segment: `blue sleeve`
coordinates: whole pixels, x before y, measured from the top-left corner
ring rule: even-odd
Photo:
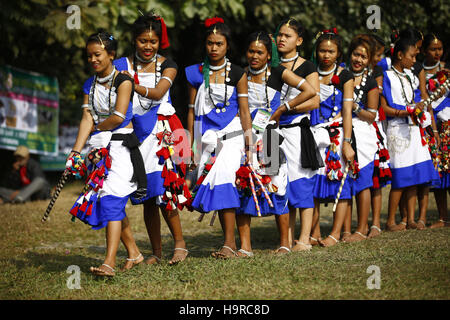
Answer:
[[[377,65],[381,67],[383,71],[387,71],[389,68],[386,58],[383,58],[383,59],[379,61]]]
[[[196,65],[192,65],[185,68],[185,72],[187,80],[194,88],[198,89],[203,82],[203,75],[200,71],[199,66],[200,68],[200,64],[194,64]]]
[[[127,71],[128,69],[127,59],[126,57],[122,57],[122,58],[117,59],[113,61],[113,65],[115,66],[118,71]]]
[[[91,86],[94,79],[94,76],[91,77],[85,81],[84,85],[83,86],[83,90],[84,94],[89,95],[90,89]]]

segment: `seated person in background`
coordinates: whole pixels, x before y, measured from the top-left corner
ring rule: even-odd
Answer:
[[[31,200],[37,200],[48,199],[50,196],[50,186],[46,179],[38,161],[31,158],[27,146],[18,146],[14,154],[15,161],[12,165],[11,171],[7,173],[0,189],[0,203],[10,202],[17,203],[22,203]]]

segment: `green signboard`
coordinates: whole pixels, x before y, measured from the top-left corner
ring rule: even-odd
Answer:
[[[58,155],[58,136],[59,114],[59,91],[58,82],[55,77],[50,77],[40,74],[19,69],[11,66],[0,66],[0,148],[15,150],[18,145],[24,145],[28,147],[31,153],[43,155]]]

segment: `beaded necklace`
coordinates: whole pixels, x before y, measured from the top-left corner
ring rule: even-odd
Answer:
[[[225,78],[224,84],[225,86],[225,93],[223,107],[221,108],[216,105],[212,97],[212,92],[211,85],[208,86],[208,92],[209,98],[214,107],[216,111],[216,113],[225,112],[226,112],[226,107],[230,105],[230,103],[227,99],[227,87],[228,87],[227,83],[230,82],[229,73],[231,70],[231,63],[225,56],[225,63],[219,66],[213,66],[211,65],[209,66],[210,70],[208,77],[214,73],[211,71],[218,71],[226,67],[225,73],[223,74]]]
[[[158,60],[159,54],[155,54],[149,61],[144,60],[138,56],[137,52],[134,57],[136,58],[133,62],[133,68],[137,77],[138,77],[138,73],[137,70],[145,71],[154,61],[155,63],[155,73],[154,84],[154,88],[156,88],[158,82],[161,75],[160,71],[161,69],[161,64]],[[153,106],[154,102],[154,100],[148,99],[152,101],[151,102],[149,106],[145,107],[142,105],[140,96],[139,94],[137,95],[139,103],[142,109],[147,111],[148,110]],[[140,61],[138,62],[144,63],[148,63],[148,65],[144,68],[143,69],[140,65],[138,66],[137,67],[136,59]]]
[[[115,92],[115,87],[113,87],[113,84],[116,77],[116,75],[115,70],[116,72],[115,66],[112,73],[106,77],[102,78],[98,78],[96,74],[90,88],[90,90],[88,98],[88,104],[93,108],[91,109],[94,113],[92,114],[95,124],[97,124],[99,119],[99,116],[104,116],[108,115],[108,116],[112,114],[111,99],[111,92]],[[97,82],[101,83],[105,83],[106,81],[108,82],[107,87],[109,88],[108,93],[108,113],[105,114],[97,112],[94,102],[96,88],[96,84]],[[99,81],[104,81],[102,82]]]
[[[362,72],[358,73],[354,73],[351,69],[350,71],[353,75],[354,77],[358,77],[362,75],[362,77],[360,85],[355,86],[354,90],[354,101],[355,103],[359,103],[360,102],[362,98],[364,93],[364,89],[366,84],[367,78],[368,77],[367,68],[364,68]],[[356,91],[356,90],[359,90],[357,94]]]
[[[338,69],[336,64],[335,64],[333,69],[329,71],[324,72],[318,67],[317,66],[317,70],[319,74],[319,80],[323,79],[322,75],[323,76],[327,76],[333,73],[333,74],[328,85],[334,86],[333,87],[332,101],[333,111],[331,117],[328,118],[328,121],[332,121],[335,116],[337,115],[338,107],[337,107],[335,102],[336,90],[337,90],[332,83],[331,79],[335,76],[337,75],[337,71]],[[325,117],[322,112],[322,108],[320,106],[319,109],[320,119],[325,119]]]
[[[392,66],[392,69],[398,78],[400,82],[402,89],[401,94],[402,92],[402,96],[407,105],[410,104],[412,104],[414,101],[414,91],[412,83],[409,76],[405,73],[402,73],[397,70],[396,70],[394,66]],[[406,96],[405,88],[403,84],[402,77],[407,79],[409,84],[411,88],[412,94],[411,101],[408,100]]]
[[[265,91],[265,95],[266,105],[269,112],[273,111],[272,110],[270,106],[270,101],[269,101],[267,84],[268,82],[268,78],[271,74],[271,73],[268,69],[268,64],[266,64],[265,67],[259,70],[253,70],[250,66],[248,67],[247,78],[250,82],[252,78],[252,75],[257,75],[263,73],[261,72],[265,72],[265,74],[262,80],[264,83]],[[255,88],[255,92],[257,91]]]

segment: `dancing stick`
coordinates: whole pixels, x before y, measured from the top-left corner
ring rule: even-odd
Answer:
[[[70,172],[67,168],[63,173],[55,188],[55,192],[52,197],[47,208],[41,221],[44,222],[48,219],[50,213],[59,195],[67,180],[70,175]]]
[[[217,213],[217,211],[214,211],[214,212],[211,218],[210,225],[211,226],[213,226]]]
[[[261,181],[258,177],[252,165],[250,163],[248,164],[251,170],[251,172],[255,178],[260,187],[261,188],[264,195],[266,199],[267,200],[270,207],[274,207],[272,202],[268,194],[267,190],[264,186]]]
[[[256,207],[258,216],[260,217],[261,215],[261,213],[258,201],[256,194],[254,182],[253,181],[252,175],[250,172],[249,177],[249,179],[251,187],[252,195],[255,202]]]
[[[433,102],[439,98],[439,92],[441,91],[440,87],[442,86],[447,92],[450,87],[450,78],[447,78],[445,82],[443,82],[439,88],[430,95],[429,98],[424,101],[424,108],[427,107]]]
[[[344,171],[344,172],[339,189],[336,197],[335,202],[333,206],[333,214],[334,214],[339,200],[341,195],[346,178],[348,174],[349,166],[350,168],[351,162],[349,161],[347,161],[347,165]]]
[[[205,215],[205,213],[201,213],[198,219],[198,222],[201,222],[203,219]]]

